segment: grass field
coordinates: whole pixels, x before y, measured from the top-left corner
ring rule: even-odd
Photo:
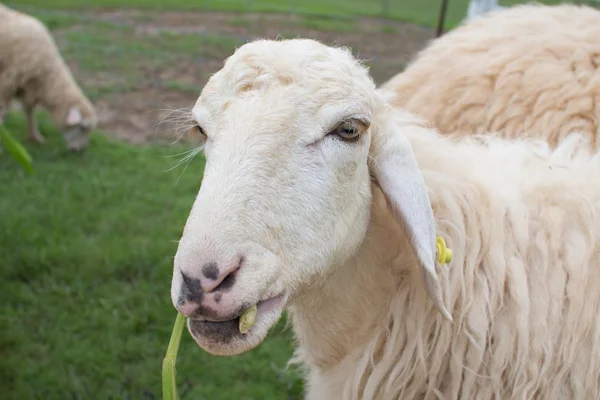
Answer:
[[[157,108],[191,107],[206,79],[236,47],[252,36],[307,36],[351,45],[366,58],[377,55],[371,71],[380,81],[401,70],[407,59],[431,37],[431,31],[403,23],[376,25],[369,21],[340,17],[379,16],[382,2],[364,0],[250,1],[246,0],[200,1],[178,0],[22,0],[6,2],[24,9],[35,7],[70,10],[66,15],[42,12],[35,14],[47,23],[79,82],[97,106],[103,122],[86,153],[68,154],[46,114],[39,113],[48,142],[41,147],[24,142],[34,157],[35,174],[27,177],[5,152],[0,154],[0,399],[160,399],[160,367],[175,316],[169,293],[172,261],[183,226],[200,184],[204,160],[199,156],[184,170],[184,166],[170,170],[190,145],[159,145],[149,140],[159,114]],[[299,375],[284,368],[292,353],[291,333],[283,328],[283,319],[261,346],[242,356],[227,358],[209,356],[184,332],[178,363],[178,386],[183,399],[301,399],[302,385]],[[389,17],[431,26],[437,19],[439,0],[390,0]],[[287,17],[199,12],[176,13],[176,10],[200,10],[208,8],[218,11],[295,11],[314,14],[293,19]],[[24,139],[24,117],[15,111],[7,118],[7,126],[19,139]],[[449,20],[451,24],[463,18],[468,0],[449,0]],[[193,29],[200,23],[209,30],[199,35]],[[129,13],[109,11],[114,7],[134,9]],[[146,145],[134,147],[137,138]]]
[[[248,0],[199,0],[193,1],[179,0],[106,0],[81,2],[77,0],[53,0],[53,7],[77,9],[87,7],[106,8],[127,6],[133,8],[152,10],[176,9],[187,10],[248,11],[263,12],[293,12],[344,17],[355,16],[383,16],[420,24],[429,25],[436,23],[440,7],[441,0],[318,0],[260,0],[256,1]],[[449,26],[454,25],[464,17],[469,0],[448,0],[447,19]],[[18,5],[34,5],[43,6],[47,4],[47,0],[19,0]],[[517,0],[500,0],[499,3],[506,6],[524,2]],[[545,0],[540,2],[548,4],[558,4],[561,0]]]
[[[385,0],[327,0],[323,1],[315,0],[261,0],[257,1],[247,0],[199,0],[195,1],[177,0],[107,0],[83,2],[75,0],[53,0],[53,7],[76,9],[85,7],[106,8],[127,6],[134,8],[150,10],[172,9],[189,10],[245,11],[264,12],[293,12],[322,15],[334,15],[343,17],[354,16],[379,16],[384,15],[391,18],[399,18],[413,22],[427,24],[436,21],[440,0],[390,0],[386,13]],[[457,20],[463,16],[468,0],[449,0],[448,15],[450,19]],[[18,5],[32,5],[43,6],[48,3],[44,0],[19,0]]]
[[[156,399],[160,397],[160,368],[175,316],[169,293],[172,259],[181,230],[199,186],[203,165],[202,157],[196,158],[189,166],[171,169],[181,157],[172,157],[186,150],[184,146],[156,147],[134,147],[95,134],[88,153],[67,155],[57,132],[46,122],[41,130],[51,138],[44,148],[28,147],[33,154],[36,173],[27,178],[10,158],[0,155],[0,308],[0,386],[3,399]],[[279,326],[263,346],[243,356],[231,358],[213,358],[198,348],[186,332],[179,352],[178,381],[183,399],[295,399],[302,390],[297,377],[283,368],[291,353],[289,333]],[[11,114],[6,125],[13,132],[23,132],[22,115]]]

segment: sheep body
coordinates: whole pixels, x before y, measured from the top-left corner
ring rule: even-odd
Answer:
[[[393,104],[424,117],[443,133],[466,134],[491,132],[509,137],[521,135],[544,136],[553,146],[561,138],[576,130],[593,137],[592,146],[599,147],[596,139],[600,132],[600,11],[590,7],[574,5],[518,5],[475,18],[433,41],[415,57],[405,70],[382,85],[383,89],[393,91],[396,95]]]
[[[34,117],[35,106],[41,105],[50,112],[56,124],[61,130],[69,146],[74,149],[81,149],[87,145],[88,134],[96,125],[96,115],[94,107],[78,86],[62,57],[50,33],[44,25],[34,17],[17,11],[0,4],[0,122],[8,108],[10,101],[14,98],[20,99],[27,117],[29,138],[38,142],[43,142],[44,138],[39,132]]]
[[[410,399],[421,398],[466,399],[520,398],[553,399],[594,398],[600,390],[600,267],[597,260],[600,248],[600,180],[595,172],[600,166],[600,156],[586,152],[586,137],[574,134],[552,151],[545,142],[529,140],[506,141],[491,137],[470,137],[457,142],[439,135],[406,113],[399,117],[400,131],[409,139],[426,182],[440,234],[455,254],[449,266],[439,270],[446,299],[455,321],[448,324],[425,298],[417,267],[400,227],[390,215],[381,191],[373,184],[373,205],[367,238],[356,255],[330,278],[289,309],[299,345],[293,362],[308,366],[307,399]]]

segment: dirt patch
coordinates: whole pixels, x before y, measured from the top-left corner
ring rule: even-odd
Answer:
[[[122,39],[110,39],[127,46],[119,55],[120,59],[110,53],[103,57],[104,63],[112,57],[116,60],[96,69],[82,67],[85,62],[92,66],[96,65],[83,58],[83,50],[72,50],[73,58],[66,57],[82,85],[93,99],[98,109],[101,129],[112,136],[137,144],[158,140],[174,140],[177,127],[174,122],[166,121],[159,125],[169,110],[192,107],[206,80],[222,66],[223,60],[232,53],[235,47],[255,38],[306,37],[317,39],[325,43],[351,47],[355,55],[366,61],[376,82],[381,83],[402,70],[411,57],[433,37],[433,30],[395,21],[386,21],[375,18],[363,18],[344,20],[310,18],[289,14],[197,12],[166,12],[152,13],[133,10],[99,12],[84,16],[90,20],[128,29]],[[80,45],[80,49],[89,50],[96,42],[103,50],[108,47],[98,38]],[[66,30],[60,30],[65,47],[75,38]],[[113,37],[113,32],[96,34]],[[73,26],[72,30],[81,29],[81,26]]]
[[[183,115],[194,103],[196,96],[162,88],[144,88],[109,95],[95,102],[102,130],[111,136],[135,144],[143,144],[149,141],[173,141],[186,134],[185,125],[186,119]]]

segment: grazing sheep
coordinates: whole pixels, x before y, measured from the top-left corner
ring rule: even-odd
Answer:
[[[50,112],[56,124],[61,130],[68,147],[73,150],[81,150],[87,146],[90,132],[96,127],[97,119],[94,107],[82,92],[60,54],[50,33],[40,21],[31,16],[18,12],[0,4],[0,123],[2,122],[11,100],[16,97],[22,104],[26,115],[28,127],[28,138],[42,144],[44,140],[38,129],[34,116],[35,107],[40,104]]]
[[[569,133],[576,131],[589,135],[593,140],[592,144],[596,149],[600,144],[596,139],[600,134],[600,11],[590,7],[564,4],[555,6],[533,5],[521,5],[490,13],[474,19],[433,41],[404,70],[380,87],[398,94],[391,104],[422,116],[442,133],[465,134],[493,132],[509,138],[521,135],[544,136],[553,147]]]
[[[552,151],[545,141],[509,140],[491,136],[471,136],[460,139],[439,135],[408,113],[392,107],[365,70],[346,49],[328,47],[310,39],[277,41],[259,40],[240,47],[208,81],[192,111],[196,134],[204,135],[206,163],[203,182],[185,226],[174,261],[171,295],[175,308],[188,317],[188,331],[202,348],[215,355],[236,355],[250,350],[262,342],[285,308],[289,309],[298,345],[295,361],[307,367],[307,399],[506,399],[511,398],[594,399],[600,389],[600,264],[596,260],[600,253],[600,156],[591,156],[583,136],[573,135]],[[443,238],[455,254],[451,264],[436,269],[436,234]],[[254,326],[245,334],[238,330],[239,316],[255,304],[259,307]]]

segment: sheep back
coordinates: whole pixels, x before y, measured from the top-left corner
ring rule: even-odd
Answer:
[[[592,146],[597,147],[596,138],[600,131],[600,11],[585,6],[565,5],[555,6],[521,5],[494,12],[474,19],[433,41],[417,55],[404,71],[383,84],[381,89],[394,91],[393,104],[423,116],[443,133],[466,134],[495,132],[506,137],[521,135],[543,137],[553,146],[563,137],[574,131],[582,132],[593,137]]]

